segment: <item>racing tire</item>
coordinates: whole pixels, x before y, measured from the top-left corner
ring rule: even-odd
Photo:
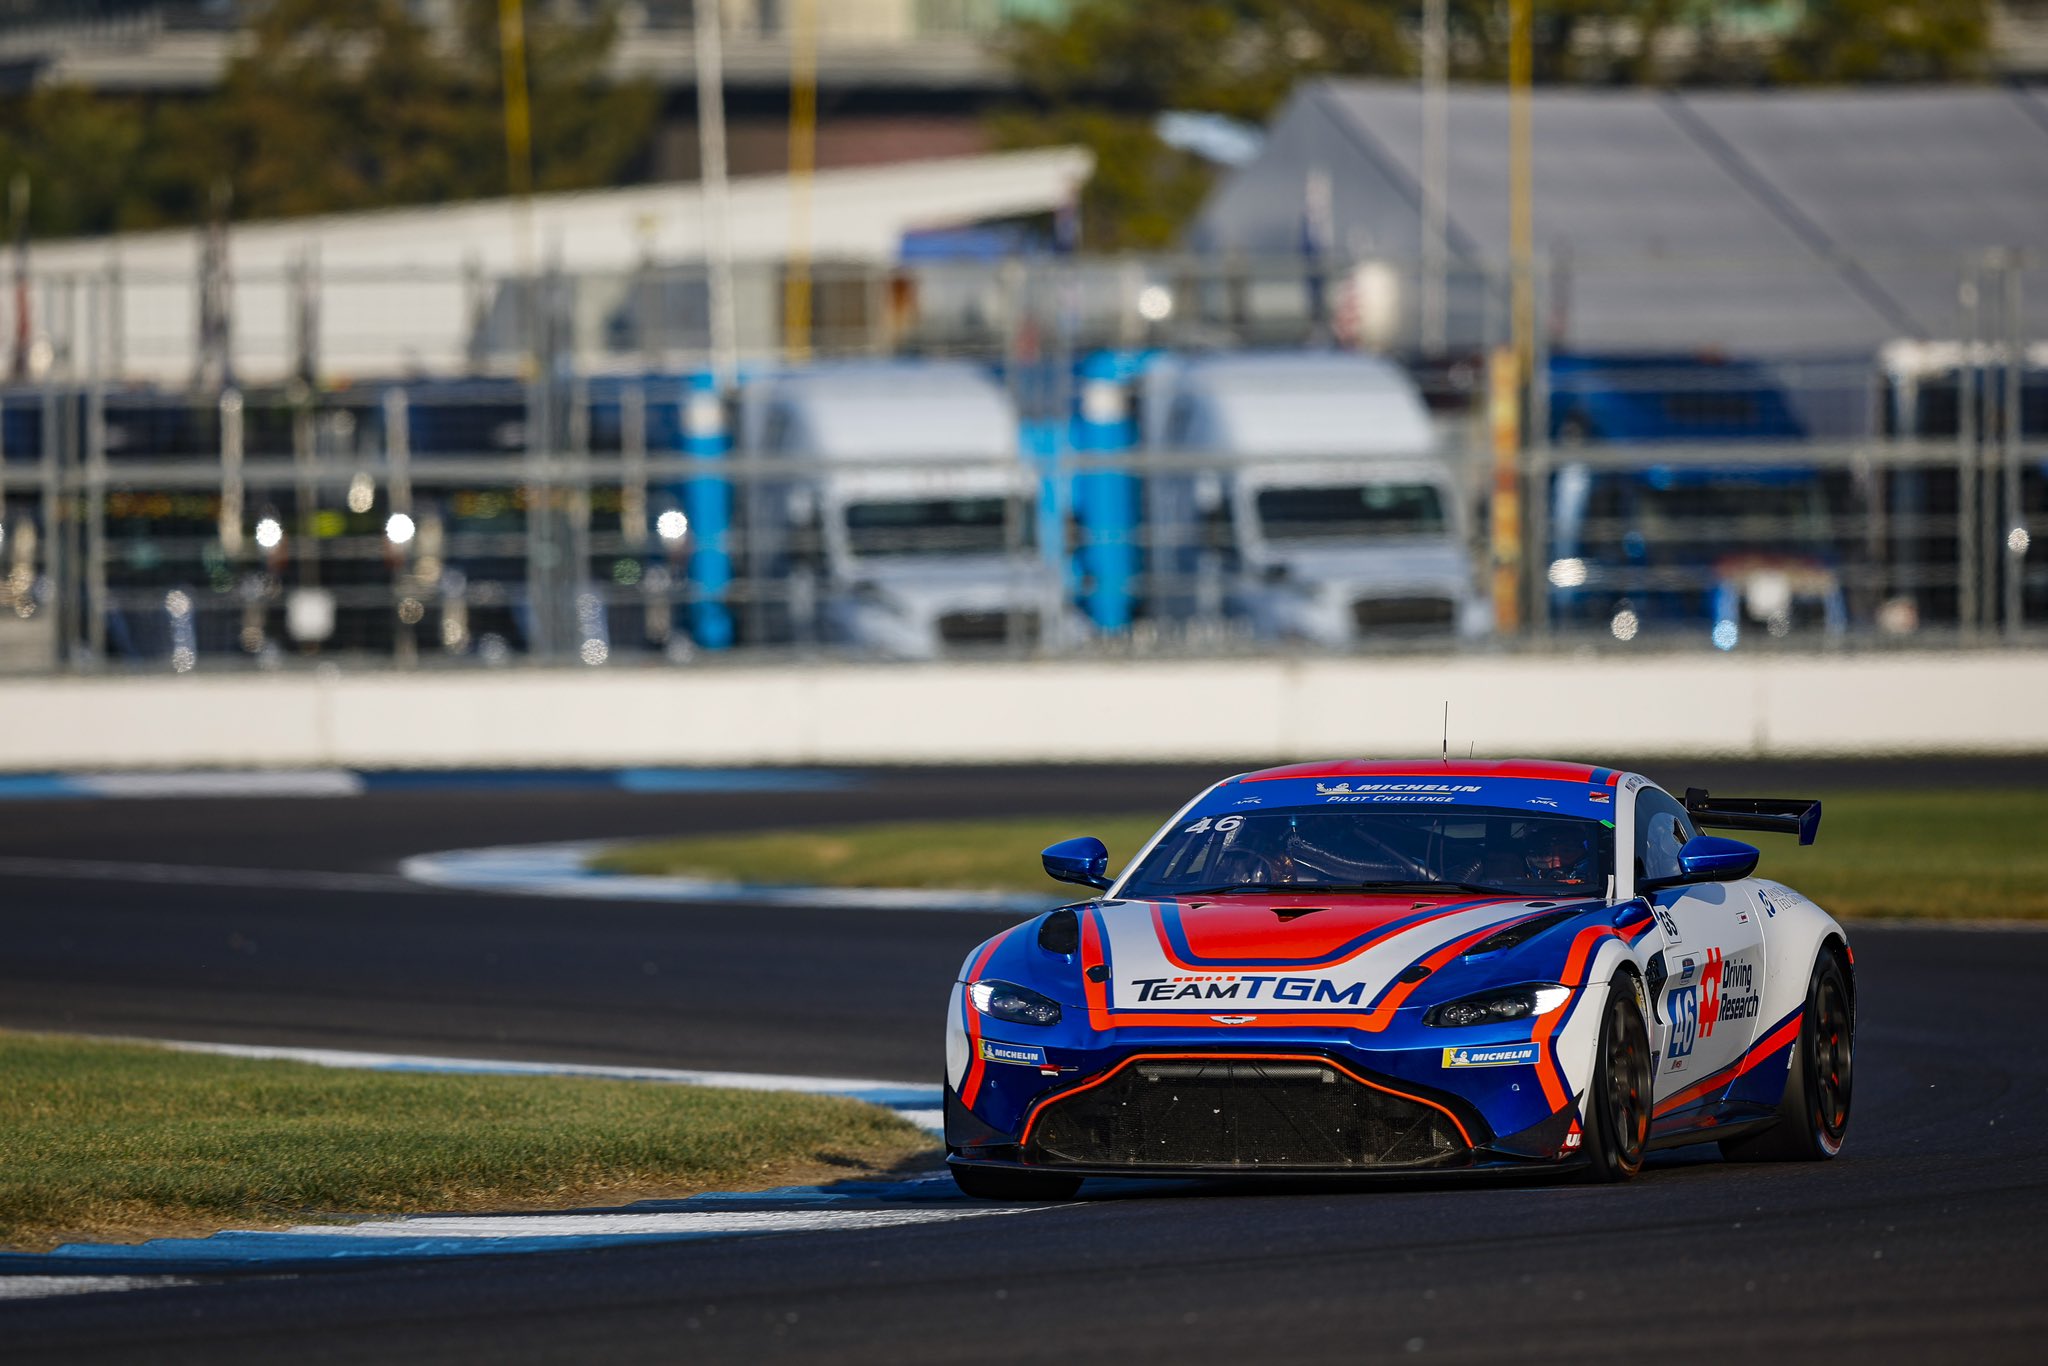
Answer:
[[[1583,1177],[1592,1183],[1611,1183],[1631,1179],[1642,1170],[1651,1120],[1652,1074],[1648,1033],[1634,981],[1623,977],[1610,986],[1601,1026],[1595,1069],[1581,1108],[1584,1116],[1583,1147],[1587,1163]]]
[[[1055,1173],[1000,1168],[953,1165],[949,1169],[956,1184],[963,1194],[978,1199],[1019,1202],[1028,1201],[1061,1201],[1071,1199],[1078,1191],[1083,1178]]]
[[[1838,1155],[1845,1137],[1852,1099],[1854,1014],[1847,982],[1835,956],[1823,950],[1812,969],[1802,1019],[1776,1121],[1761,1133],[1719,1142],[1725,1160],[1740,1162],[1822,1161]]]

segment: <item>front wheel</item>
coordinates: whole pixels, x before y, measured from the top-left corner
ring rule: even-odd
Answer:
[[[972,1198],[1002,1201],[1057,1201],[1070,1199],[1078,1192],[1082,1178],[1056,1173],[1002,1168],[953,1165],[950,1170],[958,1188]]]
[[[1732,1161],[1815,1161],[1833,1158],[1841,1149],[1850,1115],[1853,1075],[1853,1009],[1846,979],[1834,955],[1823,951],[1814,966],[1777,1120],[1760,1134],[1720,1142],[1723,1157]]]
[[[1587,1179],[1596,1182],[1618,1182],[1633,1178],[1642,1168],[1650,1121],[1652,1081],[1648,1034],[1634,981],[1625,977],[1611,984],[1600,1033],[1596,1066],[1582,1106],[1585,1154],[1588,1160]]]

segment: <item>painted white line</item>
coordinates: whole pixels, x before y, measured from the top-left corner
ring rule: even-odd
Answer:
[[[1991,933],[2048,931],[2048,920],[2006,920],[1987,918],[1886,917],[1852,917],[1844,917],[1844,923],[1859,933],[1892,929],[1919,931],[1932,930]]]
[[[0,875],[75,880],[326,891],[411,892],[431,890],[414,880],[388,874],[251,868],[231,868],[159,863],[137,863],[8,856],[0,858]]]
[[[198,797],[205,798],[256,797],[349,797],[362,795],[366,784],[360,775],[346,770],[298,770],[290,771],[214,771],[77,774],[69,781],[83,795],[116,798]]]
[[[564,843],[458,850],[410,857],[399,865],[402,876],[436,886],[546,897],[686,903],[720,902],[805,908],[911,910],[1030,915],[1063,903],[1058,895],[921,888],[837,888],[766,885],[677,876],[646,876],[592,872],[586,865],[590,856],[612,842],[581,841]]]
[[[90,1293],[130,1291],[192,1284],[191,1279],[175,1276],[13,1275],[0,1275],[0,1301],[21,1300]]]
[[[516,1239],[535,1238],[692,1237],[760,1233],[861,1230],[957,1220],[1020,1211],[1016,1206],[978,1206],[957,1208],[877,1209],[785,1209],[781,1210],[459,1216],[425,1216],[341,1225],[310,1225],[291,1228],[287,1235],[363,1239]]]
[[[486,1074],[578,1076],[748,1090],[797,1092],[869,1099],[882,1094],[900,1094],[906,1104],[940,1096],[937,1085],[882,1080],[814,1077],[630,1066],[464,1058],[308,1048],[138,1038],[121,1041],[156,1045],[177,1051],[302,1062],[325,1067],[376,1070],[405,1070]]]

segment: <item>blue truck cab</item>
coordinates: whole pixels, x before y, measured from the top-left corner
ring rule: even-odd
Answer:
[[[1604,627],[1619,641],[1667,630],[1708,630],[1715,646],[1728,651],[1755,632],[1770,637],[1845,630],[1847,614],[1826,478],[1820,468],[1737,459],[1716,465],[1678,447],[1799,442],[1808,436],[1782,389],[1761,364],[1699,357],[1563,355],[1550,358],[1549,436],[1560,458],[1550,479],[1549,607],[1553,620],[1564,626]],[[1641,463],[1569,458],[1577,447],[1650,446]]]

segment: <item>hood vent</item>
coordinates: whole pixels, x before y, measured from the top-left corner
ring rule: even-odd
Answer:
[[[1584,908],[1574,908],[1554,911],[1508,927],[1484,939],[1467,951],[1466,958],[1513,948],[1581,914]]]
[[[1048,914],[1041,923],[1038,935],[1038,945],[1047,952],[1063,956],[1070,956],[1078,952],[1080,936],[1077,913],[1070,909],[1059,909]]]

